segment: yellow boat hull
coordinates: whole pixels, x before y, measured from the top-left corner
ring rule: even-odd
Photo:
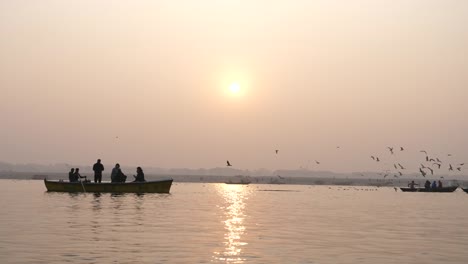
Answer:
[[[117,193],[169,193],[173,180],[169,179],[170,180],[164,180],[141,182],[115,183],[111,183],[73,182],[73,183],[62,181],[52,181],[44,180],[47,191],[52,192],[82,192]]]

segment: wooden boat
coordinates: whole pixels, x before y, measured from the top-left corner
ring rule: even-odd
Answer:
[[[453,192],[459,187],[457,186],[453,187],[452,185],[451,187],[447,187],[435,188],[436,189],[430,188],[429,189],[423,188],[418,188],[400,187],[401,191],[406,192],[445,192],[445,193],[449,192]]]
[[[82,182],[54,181],[43,179],[48,192],[92,192],[115,193],[169,193],[173,180],[171,179],[153,181],[139,182],[115,183],[106,182],[104,183]]]

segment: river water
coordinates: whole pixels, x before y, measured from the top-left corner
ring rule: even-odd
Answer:
[[[191,183],[174,183],[170,194],[87,194],[47,193],[43,181],[13,180],[0,180],[0,263],[399,263],[467,263],[468,251],[468,195],[460,189],[453,193],[402,193],[391,188],[288,185],[238,185]]]

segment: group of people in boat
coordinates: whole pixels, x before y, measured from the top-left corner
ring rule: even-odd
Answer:
[[[443,186],[441,180],[437,180],[439,181],[437,182],[434,180],[432,183],[428,180],[427,179],[424,185],[424,188],[427,189],[433,189],[442,188]],[[415,186],[420,184],[416,184],[413,179],[408,185],[411,189],[415,189]]]
[[[70,172],[69,173],[69,181],[72,182],[77,182],[82,178],[86,178],[86,176],[81,176],[79,172],[79,168],[71,168]]]
[[[111,172],[111,183],[125,183],[128,177],[121,171],[120,164],[117,163]],[[104,167],[99,158],[93,166],[94,176],[94,183],[101,183],[102,179],[102,172],[104,171]],[[79,172],[79,168],[71,168],[69,175],[69,182],[79,182],[83,177],[87,182],[86,176],[81,176]],[[144,172],[141,167],[137,167],[136,171],[138,175],[133,175],[135,179],[133,182],[145,182]]]

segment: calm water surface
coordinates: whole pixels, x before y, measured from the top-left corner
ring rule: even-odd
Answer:
[[[396,192],[393,188],[281,185],[234,185],[220,184],[174,183],[170,194],[156,194],[134,195],[47,193],[42,181],[0,180],[0,263],[400,263],[468,263],[468,195],[459,190],[450,194]]]

